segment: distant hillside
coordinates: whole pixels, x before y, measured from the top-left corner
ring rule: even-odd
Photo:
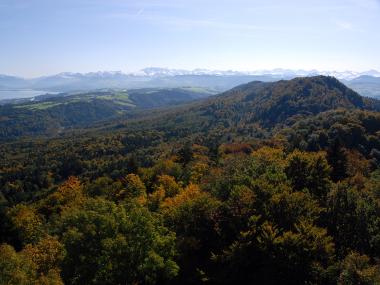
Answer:
[[[238,85],[255,80],[266,81],[274,81],[282,79],[291,79],[294,75],[259,74],[255,75],[236,72],[207,73],[203,72],[154,72],[149,69],[147,69],[140,74],[127,74],[120,72],[93,72],[84,74],[80,73],[63,73],[31,79],[26,79],[10,76],[0,75],[0,90],[17,89],[25,89],[44,90],[50,92],[63,92],[84,91],[97,89],[110,88],[118,89],[123,88],[133,89],[150,88],[179,88],[185,86],[194,86],[202,88],[216,89],[220,92],[225,91]]]
[[[347,86],[355,90],[363,96],[371,97],[376,98],[380,98],[380,77],[368,76],[369,75],[364,75],[359,77],[352,80],[346,82]]]
[[[240,114],[246,114],[247,120],[260,122],[263,127],[272,127],[276,124],[280,123],[289,124],[294,119],[301,117],[319,113],[328,110],[340,108],[353,109],[353,108],[366,109],[372,109],[376,108],[376,104],[371,100],[366,99],[347,87],[336,79],[332,77],[317,76],[315,77],[298,78],[288,81],[281,81],[273,83],[264,83],[254,82],[237,87],[226,93],[219,100],[212,104],[211,108],[217,108],[220,103],[229,105],[231,109],[241,108]]]
[[[19,89],[28,88],[29,83],[28,82],[28,81],[22,78],[17,77],[13,76],[4,75],[0,75],[0,89],[14,89],[12,88]]]
[[[176,88],[174,89],[150,89],[123,91],[100,91],[75,94],[42,95],[37,97],[33,100],[16,100],[16,104],[7,104],[0,107],[0,133],[2,139],[16,138],[20,136],[31,135],[53,135],[59,133],[68,128],[88,127],[98,122],[124,116],[130,115],[135,111],[152,108],[162,107],[174,105],[214,95],[214,91],[200,88]]]

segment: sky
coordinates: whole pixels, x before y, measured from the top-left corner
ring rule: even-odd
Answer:
[[[276,68],[365,71],[371,69],[380,70],[380,0],[292,0],[288,1],[274,0],[124,0],[0,0],[0,74],[7,74],[30,77],[66,72],[118,71],[131,72],[150,66],[186,69],[202,68],[224,70],[239,70],[243,71]]]

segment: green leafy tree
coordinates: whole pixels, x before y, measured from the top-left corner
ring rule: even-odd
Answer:
[[[173,260],[175,253],[174,245],[175,235],[160,224],[159,220],[152,216],[147,209],[137,205],[122,206],[100,198],[96,199],[89,198],[81,208],[72,209],[63,213],[59,225],[58,231],[65,246],[67,253],[63,262],[62,271],[64,281],[69,284],[154,284],[174,277],[178,271],[178,267]]]
[[[269,202],[269,216],[272,221],[282,229],[289,230],[294,230],[295,226],[302,221],[307,221],[312,224],[316,222],[319,218],[322,211],[323,211],[316,200],[308,193],[300,192],[291,192],[283,191],[282,193],[274,194],[271,198]]]
[[[358,184],[357,186],[352,179],[343,183],[338,183],[329,194],[327,204],[327,226],[335,241],[337,247],[337,251],[340,256],[345,256],[348,252],[352,250],[373,255],[377,255],[380,250],[380,216],[379,218],[380,209],[378,201],[373,197],[372,192]]]
[[[296,191],[301,191],[306,190],[316,197],[323,203],[331,185],[331,182],[329,178],[330,174],[330,168],[327,161],[322,153],[311,153],[295,151],[287,157],[288,163],[285,169],[287,176],[291,182],[292,187]]]
[[[249,229],[241,233],[236,241],[231,244],[222,254],[212,257],[221,267],[218,276],[222,284],[260,283],[264,284],[295,284],[318,283],[324,272],[332,260],[334,252],[334,247],[331,237],[328,236],[326,230],[317,227],[305,222],[301,222],[295,226],[295,230],[291,231],[281,231],[274,225],[265,221],[264,224],[260,222],[261,216],[252,216]]]
[[[97,179],[86,186],[85,191],[88,195],[93,197],[100,196],[107,197],[105,198],[111,199],[119,192],[124,188],[124,185],[119,181],[115,181],[108,177],[98,177]]]

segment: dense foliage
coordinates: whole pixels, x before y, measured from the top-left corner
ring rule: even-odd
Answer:
[[[331,78],[316,77],[272,84],[255,83],[240,87],[216,98],[141,119],[108,125],[104,128],[77,131],[55,139],[31,138],[0,146],[0,165],[0,284],[292,284],[380,284],[380,154],[380,115],[376,110],[377,102],[360,97]]]

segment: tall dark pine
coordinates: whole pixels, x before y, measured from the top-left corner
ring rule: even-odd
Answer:
[[[137,159],[135,155],[132,155],[128,158],[127,163],[127,168],[128,174],[131,173],[137,173],[139,166],[138,160]]]
[[[327,158],[329,163],[332,168],[331,175],[331,179],[335,182],[336,182],[343,179],[347,177],[347,166],[348,168],[347,156],[344,148],[339,138],[336,138],[330,145],[327,152]]]
[[[179,161],[183,164],[185,165],[189,163],[192,160],[193,156],[192,144],[190,142],[186,142],[181,149],[180,149],[178,153],[179,157]]]

